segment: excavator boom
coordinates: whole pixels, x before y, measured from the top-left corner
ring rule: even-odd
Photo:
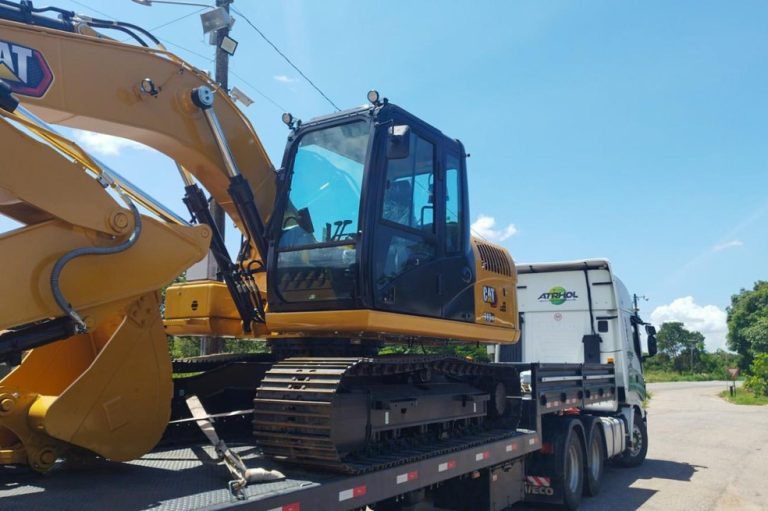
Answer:
[[[25,463],[42,472],[51,467],[57,458],[74,456],[80,449],[118,460],[133,459],[150,449],[160,437],[170,416],[171,368],[158,291],[206,254],[216,232],[206,225],[192,226],[121,177],[51,127],[55,124],[129,138],[157,149],[176,162],[186,180],[188,194],[197,188],[192,175],[209,191],[246,235],[251,247],[245,252],[253,262],[265,258],[263,223],[270,215],[275,193],[273,168],[249,122],[208,76],[165,50],[129,45],[105,38],[95,30],[119,25],[80,18],[60,9],[61,21],[37,15],[30,2],[15,6],[6,1],[0,4],[0,147],[0,212],[23,225],[0,236],[0,264],[6,291],[0,298],[0,356],[18,366],[0,382],[0,463]],[[211,104],[204,110],[194,103],[193,93],[207,95]],[[199,206],[194,215],[199,221],[204,213]],[[245,195],[249,204],[235,204]]]

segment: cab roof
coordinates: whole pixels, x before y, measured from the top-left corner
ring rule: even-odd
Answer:
[[[568,271],[599,269],[605,269],[611,271],[610,263],[608,259],[602,258],[595,258],[591,259],[586,259],[570,261],[556,262],[526,263],[520,263],[516,264],[516,269],[519,274],[537,273],[551,272]]]

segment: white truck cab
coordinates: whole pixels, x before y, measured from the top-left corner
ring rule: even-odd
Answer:
[[[588,410],[603,415],[624,416],[630,443],[638,446],[639,427],[645,428],[646,414],[643,403],[647,395],[643,373],[643,356],[639,327],[646,324],[639,317],[631,296],[619,278],[613,272],[608,259],[585,259],[576,261],[520,264],[516,266],[518,277],[517,294],[521,323],[521,341],[513,346],[496,346],[494,357],[497,362],[614,364],[617,388],[616,398],[590,405]],[[656,351],[655,329],[647,324],[648,354],[652,356]],[[634,423],[639,419],[643,421],[642,425]]]
[[[518,351],[513,361],[551,363],[610,363],[615,364],[620,396],[628,403],[641,405],[646,396],[645,383],[642,370],[642,352],[639,329],[643,323],[634,307],[632,298],[621,280],[613,273],[610,263],[607,259],[587,259],[569,262],[517,264],[518,280],[517,293],[522,329],[521,342],[507,351]],[[497,360],[506,361],[504,350],[498,350]]]

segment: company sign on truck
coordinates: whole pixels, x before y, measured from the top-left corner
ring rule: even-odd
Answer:
[[[561,286],[556,286],[551,288],[548,292],[541,293],[538,298],[538,302],[548,302],[554,305],[561,305],[567,301],[573,301],[579,298],[576,292],[577,291],[569,290]]]

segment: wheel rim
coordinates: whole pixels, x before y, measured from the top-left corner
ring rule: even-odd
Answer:
[[[593,480],[597,480],[599,479],[602,466],[602,452],[599,441],[600,438],[599,435],[594,435],[593,439],[591,451],[591,461],[592,461],[590,469]]]
[[[578,491],[579,480],[581,467],[579,458],[578,445],[570,444],[568,451],[568,458],[566,464],[566,473],[565,478],[567,486],[572,494]]]
[[[643,447],[643,442],[642,433],[639,426],[637,424],[633,424],[632,446],[630,450],[631,457],[635,457],[639,455]]]

